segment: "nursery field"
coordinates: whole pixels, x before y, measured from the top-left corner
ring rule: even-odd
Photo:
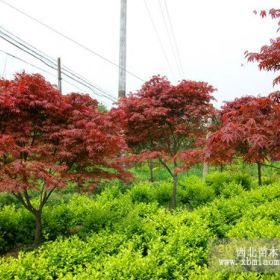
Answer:
[[[228,167],[222,172],[212,168],[204,183],[199,175],[201,168],[193,168],[180,176],[177,197],[178,206],[175,210],[170,208],[172,189],[172,183],[163,169],[154,167],[155,183],[148,182],[149,174],[146,164],[134,169],[135,181],[126,185],[117,180],[101,183],[92,194],[74,193],[73,187],[54,193],[43,210],[43,245],[34,250],[28,247],[33,242],[34,217],[9,194],[0,194],[0,249],[2,256],[0,260],[0,279],[150,279],[280,279],[279,274],[267,272],[238,272],[234,273],[211,270],[208,264],[209,242],[216,238],[254,239],[259,238],[280,238],[280,183],[277,172],[266,167],[263,177],[264,185],[258,186],[254,167],[237,165]],[[36,204],[37,198],[35,192],[32,201]]]
[[[280,91],[241,96],[224,102],[220,109],[215,106],[217,87],[205,81],[190,80],[186,76],[174,84],[164,75],[154,75],[138,89],[128,94],[122,91],[115,103],[106,108],[99,100],[93,98],[96,86],[88,86],[84,77],[82,84],[92,91],[93,95],[76,92],[61,92],[61,74],[79,79],[77,75],[62,67],[58,58],[58,87],[40,74],[16,73],[13,79],[0,78],[0,280],[37,280],[41,279],[114,280],[238,279],[267,280],[280,279]],[[276,37],[257,52],[245,51],[245,57],[248,62],[256,62],[260,70],[278,72],[272,82],[273,86],[280,86],[280,38]],[[270,9],[253,13],[276,20],[279,28],[280,9]],[[25,46],[16,35],[8,35],[10,44],[16,36],[15,45]],[[52,61],[39,54],[37,59],[49,66]],[[223,98],[229,94],[222,91]],[[250,85],[250,79],[243,84]],[[108,74],[107,85],[111,81]],[[33,47],[24,47],[31,51]]]

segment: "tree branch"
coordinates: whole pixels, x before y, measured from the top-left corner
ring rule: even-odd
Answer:
[[[40,194],[40,206],[44,200],[46,195],[45,186],[43,186],[41,191]]]
[[[262,163],[259,163],[262,165],[268,167],[274,168],[280,170],[280,168],[275,166]]]
[[[164,166],[172,177],[174,176],[171,170],[167,164],[159,157],[159,159],[160,163]]]
[[[33,212],[34,210],[35,209],[31,206],[30,208],[29,206],[26,202],[22,196],[22,194],[18,192],[19,193],[13,192],[12,193],[19,201],[27,210]]]
[[[35,139],[37,135],[36,136],[36,131],[33,131],[33,134],[31,142],[31,146],[33,146],[35,142]]]
[[[26,203],[31,210],[32,212],[36,212],[36,210],[32,205],[30,201],[30,199],[27,191],[26,189],[23,193],[25,200]]]
[[[56,188],[56,187],[52,188],[48,193],[46,192],[44,193],[47,195],[44,195],[44,198],[42,202],[42,207],[43,207],[49,198],[50,196]]]

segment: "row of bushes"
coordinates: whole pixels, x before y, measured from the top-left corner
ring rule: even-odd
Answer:
[[[223,172],[211,172],[204,183],[201,178],[195,176],[181,177],[181,178],[178,188],[178,203],[189,206],[191,208],[195,208],[207,202],[212,201],[216,196],[230,197],[238,194],[244,190],[249,190],[257,186],[257,183],[248,175],[239,173]],[[94,194],[100,194],[102,191],[112,187],[116,187],[123,193],[132,190],[133,200],[139,202],[148,202],[157,201],[159,204],[167,206],[171,200],[172,186],[171,180],[168,176],[167,178],[168,179],[152,183],[147,181],[139,181],[132,185],[125,186],[123,183],[117,180],[110,181],[106,181],[100,184],[94,192]],[[53,204],[60,200],[69,200],[74,192],[75,186],[71,185],[65,190],[52,195],[53,196],[52,200]],[[9,194],[0,193],[0,207],[7,205],[13,204],[19,207],[21,206],[16,198],[15,198]],[[270,179],[267,183],[272,183]],[[34,193],[34,197],[36,197],[36,193]]]
[[[77,232],[81,235],[92,231],[96,232],[118,222],[124,217],[127,217],[132,209],[137,208],[134,204],[143,203],[153,203],[168,207],[171,199],[172,189],[172,183],[167,181],[153,183],[147,182],[137,183],[122,194],[124,190],[122,186],[111,186],[106,189],[99,195],[95,195],[94,198],[70,193],[54,193],[51,199],[43,211],[44,240],[53,240],[60,235],[67,236]],[[209,176],[204,184],[200,178],[194,176],[185,178],[178,187],[178,204],[189,209],[193,209],[210,202],[220,196],[227,198],[235,196],[253,187],[249,177],[238,175],[230,176],[225,173],[214,173]],[[0,215],[0,253],[3,253],[20,244],[29,244],[33,241],[34,223],[34,217],[23,208],[9,195],[0,195],[0,205],[2,204]],[[126,208],[122,207],[126,204]]]
[[[246,273],[236,274],[218,273],[210,271],[207,266],[208,250],[208,241],[213,237],[250,238],[280,238],[280,214],[279,210],[280,202],[280,194],[279,183],[247,191],[241,191],[239,195],[230,198],[220,197],[215,199],[206,205],[198,208],[191,212],[184,208],[171,212],[155,203],[133,203],[133,189],[124,194],[119,193],[118,188],[107,189],[94,200],[83,195],[75,195],[67,202],[57,205],[46,207],[44,215],[45,228],[45,236],[67,232],[69,234],[76,232],[74,236],[59,238],[55,241],[47,242],[39,249],[31,252],[21,253],[18,258],[0,258],[0,279],[279,279],[277,274]],[[10,220],[17,216],[13,214],[22,211],[6,206],[6,216],[10,211]]]
[[[77,194],[73,194],[65,200],[59,196],[54,196],[50,203],[43,208],[43,234],[44,240],[52,240],[58,237],[59,235],[68,236],[77,232],[81,235],[86,234],[91,231],[99,232],[99,230],[109,226],[127,215],[133,208],[133,204],[128,195],[118,198],[119,192],[117,188],[111,188],[95,199],[90,198],[86,195]],[[0,213],[0,252],[4,252],[14,247],[18,244],[31,244],[34,237],[34,217],[22,207],[18,207],[12,204],[3,206]],[[126,205],[125,209],[122,205]]]
[[[178,205],[185,206],[191,209],[196,208],[206,203],[207,203],[220,196],[227,198],[238,195],[245,190],[249,190],[256,186],[251,178],[245,174],[232,174],[228,172],[214,172],[207,176],[205,183],[198,176],[191,176],[181,179],[178,186],[177,197]],[[171,181],[163,181],[154,183],[146,182],[142,182],[135,184],[131,190],[131,195],[134,202],[143,202],[148,203],[153,202],[157,202],[161,205],[168,206],[170,202],[172,194],[172,185]]]
[[[257,185],[258,181],[257,164],[251,164],[245,163],[240,159],[235,159],[232,163],[228,165],[214,166],[210,165],[209,168],[210,175],[215,177],[219,180],[217,177],[225,178],[226,177],[230,179],[231,176],[239,176],[249,178],[251,184]],[[278,180],[279,176],[279,171],[280,165],[280,161],[276,162],[268,163],[268,165],[262,165],[262,180],[264,185],[270,184]],[[150,172],[149,167],[147,163],[144,162],[134,166],[131,171],[135,176],[136,181],[144,181],[150,179]],[[156,161],[153,165],[154,167],[153,169],[154,181],[164,181],[170,179],[170,175],[166,169],[164,168]],[[187,172],[187,176],[193,176],[202,177],[203,170],[203,166],[201,163],[190,168]],[[179,178],[184,180],[185,173],[179,173]],[[274,167],[269,167],[270,163]],[[239,171],[242,170],[242,173]]]

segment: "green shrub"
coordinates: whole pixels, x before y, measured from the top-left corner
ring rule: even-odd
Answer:
[[[70,210],[64,202],[63,202],[53,207],[49,206],[48,206],[43,209],[43,216],[42,214],[43,222],[43,235],[46,240],[53,240],[58,237],[56,236],[63,235],[68,235],[70,226],[75,214],[71,211],[68,210]]]
[[[17,199],[15,197],[8,193],[0,193],[0,208],[6,205],[12,205],[10,204],[18,205],[19,203]]]
[[[278,182],[279,184],[279,174],[269,174],[271,175],[266,175],[262,176],[262,184],[264,185],[268,185],[273,184]]]
[[[232,181],[242,186],[244,190],[249,190],[251,189],[253,185],[253,181],[251,177],[248,174],[244,173],[237,173],[232,175]]]
[[[149,182],[142,182],[133,186],[133,187],[130,192],[131,197],[133,202],[141,202],[148,203],[154,201],[155,201],[155,197],[153,188],[153,184]]]
[[[210,271],[206,266],[204,267],[198,267],[190,272],[189,279],[194,280],[210,280],[208,279],[217,280],[248,280],[278,280],[279,278],[279,274],[277,273],[272,273],[268,272],[268,273],[246,272],[240,272],[236,273],[224,272]]]
[[[243,191],[243,189],[241,185],[235,182],[232,182],[224,184],[221,190],[221,195],[226,198],[228,198],[240,195]]]
[[[163,181],[158,183],[154,183],[154,195],[155,199],[160,205],[167,206],[169,205],[172,197],[172,184],[170,180],[168,181]]]
[[[99,183],[96,187],[93,192],[95,196],[96,195],[100,194],[104,191],[107,191],[109,188],[109,190],[113,189],[118,191],[119,193],[123,193],[130,189],[129,185],[128,185],[121,181],[117,179],[113,180],[104,180]]]
[[[34,235],[34,219],[32,215],[24,209],[20,208],[16,209],[14,205],[9,205],[1,208],[0,215],[0,254],[5,252],[10,249],[14,248],[18,243],[30,244],[32,242]]]
[[[120,218],[118,222],[114,224],[114,230],[118,231],[119,232],[125,232],[130,239],[131,236],[131,238],[136,234],[144,234],[144,236],[147,232],[148,236],[150,231],[148,228],[149,226],[147,222],[158,210],[158,205],[155,203],[146,204],[144,203],[141,203],[134,205],[126,215],[121,217]]]
[[[198,266],[206,261],[207,255],[205,250],[209,236],[209,232],[203,221],[196,215],[183,211],[171,213],[163,209],[157,209],[156,205],[151,205],[141,203],[130,213],[130,218],[121,221],[115,231],[102,230],[97,234],[93,234],[82,240],[76,236],[66,239],[60,238],[53,242],[44,244],[40,249],[31,252],[21,253],[17,259],[10,258],[0,259],[0,279],[108,279],[180,279],[187,276],[191,269]],[[163,225],[166,231],[159,230]]]
[[[279,238],[280,206],[280,192],[278,183],[246,191],[236,181],[232,180],[222,185],[220,196],[215,198],[214,188],[204,183],[197,177],[190,177],[183,180],[186,187],[178,186],[179,207],[172,211],[160,206],[168,202],[173,189],[170,181],[153,183],[136,184],[129,191],[122,193],[117,186],[106,189],[99,195],[90,196],[78,194],[74,194],[64,200],[60,195],[55,198],[56,203],[46,206],[43,212],[44,236],[50,240],[37,250],[30,252],[21,252],[18,258],[0,258],[0,279],[213,279],[277,279],[273,273],[270,278],[264,274],[245,273],[235,274],[210,272],[207,267],[208,249],[208,240],[215,237],[246,238]],[[9,205],[1,208],[0,217],[0,247],[2,251],[12,248],[16,243],[27,243],[32,241],[33,237],[34,220],[25,209]],[[186,210],[185,204],[195,209],[191,211]]]
[[[187,205],[188,207],[195,208],[208,202],[213,200],[215,194],[212,188],[204,184],[201,179],[195,176],[190,177],[186,177],[182,184],[178,184],[177,189],[177,200],[179,205]],[[149,182],[144,182],[138,183],[133,186],[129,192],[134,203],[140,203],[138,202],[148,203],[157,202],[161,205],[166,207],[170,205],[172,194],[172,188],[173,188],[171,180],[157,182],[153,183]]]
[[[277,221],[280,218],[277,210],[278,204],[274,201],[280,197],[279,186],[275,184],[260,188],[254,189],[248,192],[243,191],[239,195],[228,199],[222,198],[216,199],[208,205],[202,208],[197,210],[197,213],[208,223],[209,227],[213,233],[222,238],[226,236],[229,231],[238,223],[243,216],[247,216],[251,219],[262,218],[267,209],[269,214],[264,217],[268,217],[273,221]],[[256,215],[252,214],[256,212]]]
[[[223,186],[231,181],[228,173],[226,172],[213,172],[207,176],[205,181],[207,185],[212,187],[217,195],[220,195],[222,191]]]
[[[178,189],[178,199],[179,203],[185,204],[192,208],[195,208],[211,201],[214,199],[215,195],[214,189],[204,184],[201,180],[201,179],[195,176],[191,176],[193,177],[187,177],[184,182],[184,186],[180,185]]]
[[[226,172],[214,172],[208,175],[206,179],[206,183],[207,185],[212,187],[215,191],[216,195],[221,195],[223,192],[224,187],[228,185],[230,183],[235,183],[240,185],[245,190],[249,190],[251,189],[253,185],[253,181],[249,175],[241,173],[233,173],[228,171]]]
[[[274,201],[269,201],[265,202],[259,206],[258,206],[254,208],[249,212],[246,213],[245,216],[253,220],[259,217],[260,218],[267,218],[276,223],[280,224],[280,210],[279,212],[280,206],[280,200],[272,200]]]
[[[277,223],[273,221],[268,218],[259,218],[259,217],[254,220],[249,219],[245,217],[239,221],[227,234],[227,237],[234,238],[248,238],[252,239],[257,238],[280,238],[280,225]]]

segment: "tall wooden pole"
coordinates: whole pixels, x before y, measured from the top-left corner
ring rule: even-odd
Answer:
[[[59,57],[58,56],[57,63],[58,79],[58,88],[61,93],[62,91],[62,83],[61,68],[61,58]]]
[[[205,162],[207,161],[203,162],[203,180],[204,182],[209,172],[209,166],[207,162]],[[213,119],[209,118],[208,123],[208,129],[212,124],[212,120]],[[206,136],[206,140],[207,140],[210,134],[210,132],[208,132]]]
[[[127,0],[121,0],[121,4],[120,23],[120,36],[119,57],[119,84],[118,97],[124,97],[126,94],[126,48],[127,18]]]

